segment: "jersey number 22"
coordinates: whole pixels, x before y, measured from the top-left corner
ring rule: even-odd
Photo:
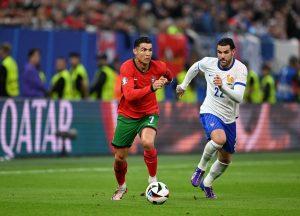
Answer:
[[[214,96],[224,98],[223,94],[224,93],[220,91],[218,87],[215,87],[215,92]]]

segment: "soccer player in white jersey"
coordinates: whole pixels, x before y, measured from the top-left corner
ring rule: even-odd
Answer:
[[[222,175],[229,165],[231,161],[232,155],[235,151],[236,137],[236,125],[235,121],[238,116],[238,111],[239,105],[242,101],[245,89],[247,77],[247,70],[246,66],[234,58],[235,50],[234,41],[230,38],[222,38],[217,44],[217,58],[213,57],[206,57],[195,63],[190,67],[182,83],[176,87],[176,92],[179,97],[183,95],[187,87],[193,78],[200,72],[204,73],[207,84],[206,97],[200,109],[200,120],[204,128],[208,141],[205,147],[201,159],[192,176],[191,180],[192,186],[199,187],[205,192],[206,197],[212,199],[216,198],[212,188],[212,184],[218,177]],[[217,159],[213,164],[205,177],[203,176],[207,170],[208,163],[216,151],[217,153]]]

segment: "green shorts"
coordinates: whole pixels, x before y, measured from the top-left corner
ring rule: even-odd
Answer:
[[[142,135],[140,134],[142,130],[142,129],[148,127],[152,128],[156,130],[157,129],[158,121],[158,115],[151,115],[138,119],[134,119],[123,117],[125,116],[118,115],[117,121],[117,125],[115,131],[114,137],[112,143],[113,146],[121,148],[126,147],[130,147],[132,144],[137,134]]]

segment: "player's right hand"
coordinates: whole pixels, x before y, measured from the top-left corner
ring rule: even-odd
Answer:
[[[160,80],[155,80],[152,85],[153,90],[156,91],[158,89],[162,88],[164,86],[164,82],[163,81],[159,79]]]
[[[161,76],[157,81],[156,79],[152,85],[153,90],[154,88],[154,91],[161,88],[168,83],[168,81],[165,77]]]
[[[163,76],[162,75],[159,79],[161,82],[162,80],[163,85],[165,85],[169,82],[168,79]]]
[[[177,85],[176,90],[176,94],[178,98],[182,96],[184,94],[185,90],[183,89],[182,88],[180,85]]]

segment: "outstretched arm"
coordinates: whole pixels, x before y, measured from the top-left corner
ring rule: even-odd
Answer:
[[[185,77],[183,81],[179,86],[184,90],[186,90],[187,87],[195,76],[200,72],[199,66],[199,62],[194,63],[190,68],[189,68]]]
[[[199,65],[201,63],[197,62],[191,66],[187,72],[187,73],[183,81],[180,85],[177,85],[176,90],[177,97],[181,97],[184,93],[186,89],[194,77],[198,74],[200,70]]]

